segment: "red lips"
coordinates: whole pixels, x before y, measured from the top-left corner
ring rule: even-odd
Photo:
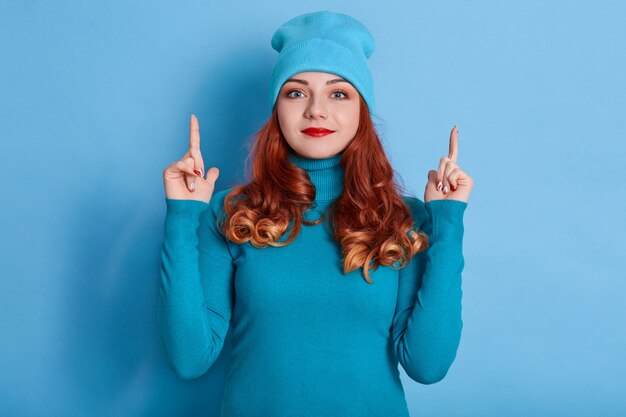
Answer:
[[[318,128],[313,127],[302,130],[302,132],[310,136],[318,137],[327,135],[334,132],[335,131],[323,128]]]

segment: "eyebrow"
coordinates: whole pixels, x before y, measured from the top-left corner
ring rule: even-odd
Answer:
[[[290,78],[284,82],[291,82],[289,81],[300,83],[304,85],[309,85],[308,81],[300,79]],[[333,79],[326,82],[326,85],[334,84],[340,82],[349,82],[344,79]]]

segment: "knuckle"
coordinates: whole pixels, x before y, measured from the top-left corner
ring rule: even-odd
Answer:
[[[186,159],[182,161],[178,161],[176,165],[176,166],[179,171],[186,172],[189,168],[189,164]]]

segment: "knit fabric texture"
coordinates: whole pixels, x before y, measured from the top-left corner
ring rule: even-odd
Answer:
[[[357,20],[350,16],[325,10],[301,15],[289,20],[277,29],[271,39],[272,48],[279,53],[271,74],[270,83],[270,113],[273,109],[278,95],[285,81],[293,75],[302,72],[315,71],[336,74],[349,81],[363,97],[371,114],[376,113],[373,77],[368,66],[368,60],[375,50],[375,42],[367,27]]]
[[[412,258],[408,266],[399,270],[383,266],[369,273],[374,284],[367,283],[359,270],[343,274],[340,247],[334,240],[327,221],[315,226],[303,226],[297,238],[285,247],[256,248],[249,243],[239,245],[227,240],[217,229],[216,221],[223,215],[223,202],[230,188],[215,193],[209,202],[167,199],[161,255],[160,296],[157,323],[167,360],[176,374],[185,379],[198,378],[208,370],[220,355],[227,334],[231,337],[232,345],[221,407],[221,417],[278,416],[408,417],[409,413],[400,376],[399,363],[411,379],[422,384],[434,384],[446,376],[456,356],[462,329],[463,216],[467,203],[456,200],[433,200],[425,204],[416,197],[403,196],[417,227],[429,235],[430,247]],[[341,155],[324,159],[309,159],[290,154],[289,160],[307,172],[316,189],[315,209],[310,212],[325,210],[342,193],[344,169],[339,165]]]

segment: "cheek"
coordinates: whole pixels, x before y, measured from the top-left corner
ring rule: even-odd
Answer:
[[[297,117],[298,112],[298,108],[293,103],[289,103],[277,102],[277,110],[278,116],[286,120],[292,120]]]
[[[288,106],[283,106],[277,105],[277,113],[279,124],[280,124],[282,128],[287,129],[293,124],[293,112],[290,112]]]
[[[359,122],[360,113],[359,108],[357,102],[357,106],[352,107],[346,110],[346,111],[343,115],[342,119],[342,124],[345,130],[350,132],[355,133],[358,128]]]

